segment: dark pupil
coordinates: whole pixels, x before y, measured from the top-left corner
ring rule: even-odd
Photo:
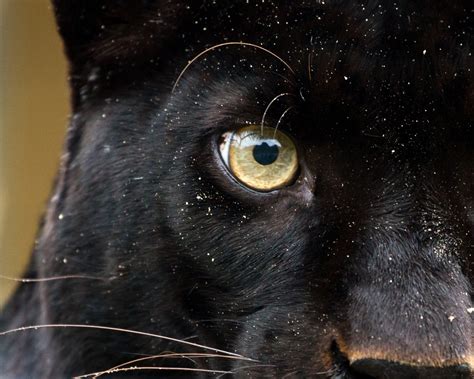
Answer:
[[[263,142],[260,144],[255,146],[253,150],[253,156],[256,162],[262,165],[267,165],[271,164],[277,160],[279,154],[279,150],[276,145],[270,146],[265,142]]]

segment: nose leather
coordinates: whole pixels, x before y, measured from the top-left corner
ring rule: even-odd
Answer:
[[[416,366],[383,360],[371,359],[360,359],[355,361],[351,365],[351,369],[358,379],[360,377],[367,379],[371,378],[378,379],[450,379],[470,379],[472,374],[469,365],[465,364],[442,367]]]

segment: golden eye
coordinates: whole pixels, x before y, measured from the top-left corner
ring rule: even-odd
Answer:
[[[223,160],[234,177],[249,188],[262,192],[266,192],[281,188],[291,184],[294,180],[298,170],[298,159],[296,147],[292,140],[286,134],[273,128],[254,125],[244,127],[232,133],[225,133],[219,148]]]

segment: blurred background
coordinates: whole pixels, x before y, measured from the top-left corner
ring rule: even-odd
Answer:
[[[60,39],[57,33],[49,0],[0,0],[0,274],[12,277],[21,277],[33,245],[36,231],[40,217],[44,210],[57,169],[67,122],[69,99],[66,80],[67,70]],[[17,283],[0,278],[0,303],[1,305]]]

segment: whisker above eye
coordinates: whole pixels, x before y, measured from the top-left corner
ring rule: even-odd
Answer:
[[[312,52],[309,52],[308,57],[308,77],[310,84],[312,81]]]
[[[231,41],[229,42],[221,43],[210,47],[201,52],[188,62],[188,63],[183,69],[176,80],[174,86],[173,84],[172,92],[174,92],[180,80],[189,67],[197,60],[201,57],[209,52],[217,49],[221,47],[236,45],[242,46],[246,47],[246,46],[255,48],[261,50],[277,59],[279,61],[295,76],[295,72],[288,63],[279,56],[265,47],[247,42]]]
[[[265,120],[267,114],[273,103],[277,101],[280,98],[286,96],[295,96],[291,93],[285,92],[286,93],[281,93],[273,98],[269,103],[266,108],[262,116],[261,125],[261,133],[263,136],[263,132]]]
[[[280,124],[285,115],[294,108],[294,106],[290,106],[283,112],[278,121],[275,127],[274,134],[273,133],[273,138],[277,137],[276,136],[277,131]]]
[[[49,329],[70,328],[79,328],[88,329],[103,330],[145,336],[179,343],[185,345],[212,351],[240,358],[241,359],[249,361],[256,361],[252,359],[242,356],[242,355],[211,347],[187,341],[175,338],[152,333],[138,331],[130,329],[119,328],[99,325],[75,324],[41,324],[37,325],[26,326],[12,329],[6,331],[0,332],[0,337],[11,334],[31,330],[44,329],[51,328]]]

